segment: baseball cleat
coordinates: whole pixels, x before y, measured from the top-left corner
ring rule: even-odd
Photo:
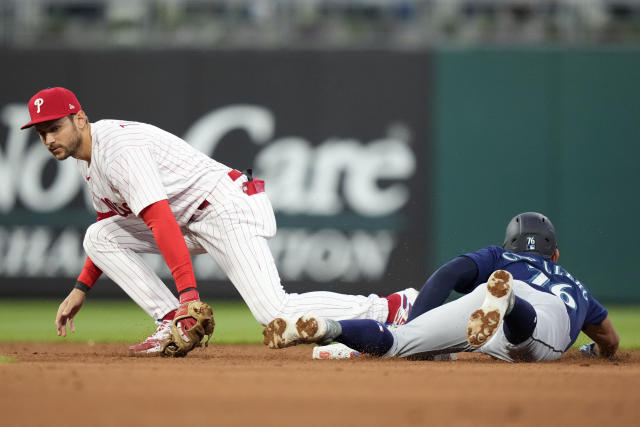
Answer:
[[[270,322],[263,330],[263,344],[273,349],[283,348],[293,346],[302,343],[313,343],[322,340],[326,331],[326,322],[322,319],[310,316],[303,316],[297,319],[289,319],[277,318]]]
[[[412,288],[408,288],[397,292],[390,296],[399,295],[401,299],[399,307],[396,312],[394,316],[393,320],[389,326],[396,327],[405,324],[412,309],[415,301],[419,293],[416,289]]]
[[[145,353],[149,354],[162,352],[163,348],[163,342],[171,336],[171,328],[172,320],[162,320],[159,324],[155,332],[140,343],[129,347],[129,350],[134,353]]]
[[[313,348],[312,355],[312,359],[346,359],[355,358],[360,356],[359,352],[350,348],[342,343],[336,343],[323,346],[317,346]]]
[[[497,270],[491,274],[487,282],[487,291],[482,306],[471,314],[468,324],[467,331],[467,340],[470,346],[477,349],[487,343],[490,338],[494,335],[500,325],[503,318],[513,305],[515,296],[513,292],[513,278],[511,274],[504,270]]]

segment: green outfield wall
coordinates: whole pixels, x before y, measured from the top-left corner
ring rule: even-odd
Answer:
[[[604,301],[631,302],[640,300],[640,289],[633,275],[639,263],[640,219],[637,187],[640,183],[640,50],[487,50],[442,50],[435,58],[433,107],[434,155],[433,169],[434,189],[434,260],[439,264],[458,254],[489,244],[502,244],[506,222],[516,213],[531,210],[545,212],[554,223],[559,235],[560,263],[586,284],[598,298]]]

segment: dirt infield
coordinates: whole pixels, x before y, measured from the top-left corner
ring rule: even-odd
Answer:
[[[557,425],[604,426],[637,425],[640,415],[640,352],[623,352],[617,362],[586,360],[575,352],[568,353],[559,362],[534,364],[510,364],[479,355],[462,354],[458,361],[442,362],[409,361],[399,359],[385,360],[363,357],[351,360],[312,360],[310,345],[276,351],[260,346],[213,345],[206,349],[196,350],[184,359],[129,356],[125,345],[0,343],[0,354],[18,360],[14,363],[0,363],[0,408],[4,426],[159,426],[163,425],[194,426],[302,426],[533,425],[546,427]]]

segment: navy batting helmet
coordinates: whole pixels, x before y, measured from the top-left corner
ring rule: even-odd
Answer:
[[[513,217],[507,226],[503,248],[512,252],[531,252],[546,258],[550,259],[554,253],[557,247],[556,235],[554,226],[548,218],[540,213],[532,212],[526,212]]]

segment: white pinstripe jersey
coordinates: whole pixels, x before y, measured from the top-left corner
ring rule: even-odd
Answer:
[[[222,176],[228,172],[230,168],[210,158],[197,150],[180,138],[154,126],[136,122],[113,120],[102,120],[91,124],[92,150],[91,163],[78,159],[78,166],[89,187],[93,205],[97,212],[114,212],[125,217],[132,213],[137,216],[147,206],[160,200],[167,199],[178,224],[183,227],[194,214],[197,208],[211,192]]]

